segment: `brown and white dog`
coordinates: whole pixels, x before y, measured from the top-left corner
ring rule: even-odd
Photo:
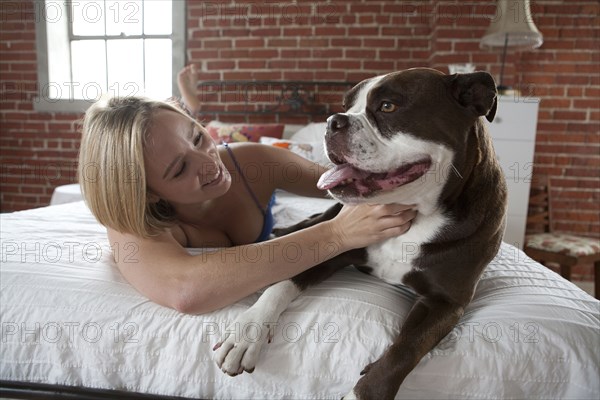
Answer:
[[[363,81],[346,94],[344,104],[345,112],[329,117],[325,141],[328,158],[336,165],[321,177],[318,186],[343,203],[415,204],[418,213],[409,231],[402,235],[365,248],[344,253],[293,278],[269,287],[256,303],[239,318],[235,323],[272,324],[302,290],[323,280],[342,267],[353,265],[390,283],[409,285],[419,296],[394,342],[378,360],[364,368],[362,376],[346,398],[373,399],[390,399],[394,397],[404,379],[416,365],[458,322],[472,298],[481,273],[497,252],[503,236],[506,201],[506,185],[482,117],[492,120],[496,110],[496,86],[490,75],[484,72],[454,75],[446,75],[431,69],[419,68],[388,74]],[[253,371],[262,345],[272,333],[266,331],[258,341],[246,342],[241,337],[224,336],[217,346],[216,361],[222,370],[231,375]],[[342,206],[338,204],[324,213],[280,232],[287,233],[334,217]]]

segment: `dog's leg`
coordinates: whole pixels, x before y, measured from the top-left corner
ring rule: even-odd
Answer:
[[[283,236],[288,234],[299,230],[304,229],[322,222],[329,220],[333,218],[338,214],[342,207],[342,203],[336,203],[328,209],[322,213],[313,215],[310,217],[294,225],[288,227],[282,228],[277,228],[272,231],[276,236]]]
[[[214,359],[223,372],[235,376],[243,372],[253,372],[261,349],[265,342],[270,342],[273,336],[275,327],[280,315],[301,291],[290,279],[275,284],[266,289],[255,304],[239,316],[225,331],[213,349],[215,350]]]
[[[365,249],[356,249],[337,256],[314,267],[288,280],[277,283],[267,288],[255,304],[243,313],[228,327],[215,347],[214,359],[223,372],[235,376],[244,372],[253,372],[255,368],[261,348],[265,342],[270,342],[273,337],[275,328],[280,315],[297,296],[308,287],[319,283],[326,279],[338,270],[355,262],[363,263],[366,255]]]
[[[361,373],[362,376],[351,392],[344,399],[393,399],[404,379],[427,353],[452,330],[464,313],[464,307],[441,298],[421,297],[410,311],[397,339],[393,343],[378,360],[366,366]]]
[[[273,336],[275,327],[281,314],[296,297],[305,289],[326,279],[338,270],[353,263],[363,263],[366,257],[365,249],[356,249],[337,256],[314,267],[288,280],[277,283],[267,288],[255,304],[239,316],[226,330],[214,348],[216,352],[214,356],[216,362],[222,371],[232,376],[237,375],[245,371],[250,373],[254,371],[263,344],[270,341]],[[323,213],[312,217],[291,227],[280,230],[279,234],[286,234],[333,218],[341,208],[341,204],[336,204]]]
[[[291,280],[296,286],[302,290],[319,283],[327,279],[337,271],[347,266],[354,264],[363,265],[366,260],[366,249],[362,248],[358,249],[354,249],[341,254],[310,269],[292,278]]]

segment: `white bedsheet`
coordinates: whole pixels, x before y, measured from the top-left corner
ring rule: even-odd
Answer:
[[[392,341],[415,296],[408,288],[391,286],[349,267],[300,296],[282,315],[272,343],[264,346],[255,373],[231,377],[224,375],[212,361],[212,347],[223,329],[258,298],[258,293],[222,310],[201,316],[185,315],[149,302],[126,282],[115,267],[104,229],[96,222],[82,202],[1,215],[1,350],[0,379],[128,390],[140,392],[191,397],[255,399],[261,398],[338,399],[352,388],[365,364],[376,359]],[[504,244],[500,252],[485,272],[474,299],[458,327],[419,363],[403,384],[397,398],[489,398],[566,399],[600,398],[600,303],[569,282],[530,259],[514,247]],[[279,193],[275,214],[277,225],[285,225],[327,208],[329,201],[301,199]],[[257,327],[250,326],[238,332],[254,338]],[[135,248],[131,247],[129,253],[118,255],[136,261]]]

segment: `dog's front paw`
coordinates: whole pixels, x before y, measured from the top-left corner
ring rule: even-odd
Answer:
[[[270,342],[273,336],[274,323],[266,321],[264,315],[258,310],[251,308],[246,311],[231,324],[222,335],[218,343],[213,348],[214,352],[214,359],[221,370],[231,376],[239,375],[245,371],[251,374],[254,370],[263,344],[268,341]]]
[[[388,351],[381,358],[371,363],[364,367],[360,374],[362,375],[350,393],[343,398],[346,399],[356,399],[369,400],[373,399],[384,400],[393,400],[398,392],[399,387],[405,376],[399,370],[394,369],[397,364]]]

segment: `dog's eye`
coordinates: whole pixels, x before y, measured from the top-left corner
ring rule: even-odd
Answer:
[[[383,102],[380,107],[380,111],[387,113],[391,113],[397,110],[397,106],[394,104],[390,102]]]

